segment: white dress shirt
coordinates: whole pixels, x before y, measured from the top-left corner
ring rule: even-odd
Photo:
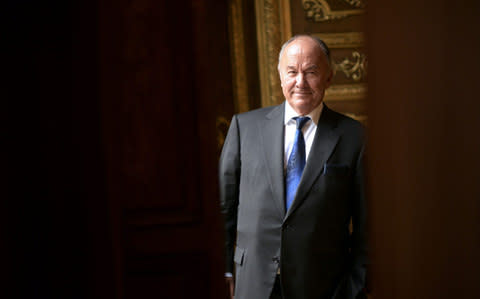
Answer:
[[[285,172],[288,163],[288,159],[292,151],[295,136],[296,128],[296,121],[291,118],[299,116],[297,112],[293,109],[287,101],[285,103],[285,116],[284,123],[285,127],[284,146],[284,170]],[[305,116],[310,117],[310,120],[303,126],[302,130],[305,142],[306,157],[306,161],[308,161],[309,152],[313,143],[314,138],[320,116],[323,109],[323,101],[315,109]]]

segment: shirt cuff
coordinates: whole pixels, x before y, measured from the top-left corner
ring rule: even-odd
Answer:
[[[233,277],[233,274],[229,272],[228,272],[224,274],[224,277],[228,278],[229,277]]]

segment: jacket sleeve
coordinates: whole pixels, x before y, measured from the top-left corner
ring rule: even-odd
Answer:
[[[225,246],[226,272],[233,273],[233,260],[237,226],[237,214],[239,198],[240,166],[241,168],[239,131],[237,117],[233,116],[222,151],[219,164],[219,179],[220,195],[221,211],[224,217],[225,233]]]
[[[367,211],[365,193],[364,170],[364,157],[365,145],[363,145],[356,162],[356,167],[353,176],[353,185],[351,197],[352,201],[352,222],[353,230],[351,236],[351,256],[350,266],[347,272],[342,279],[337,287],[333,299],[345,299],[366,298],[362,290],[365,288],[366,278],[366,270],[368,262],[367,219]]]

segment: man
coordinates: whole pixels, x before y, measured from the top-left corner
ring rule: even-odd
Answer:
[[[363,288],[365,280],[365,265],[367,260],[366,239],[366,214],[362,165],[364,146],[362,126],[357,122],[331,110],[322,102],[325,90],[331,83],[333,74],[328,47],[319,39],[305,35],[294,37],[285,43],[280,53],[278,66],[285,102],[279,106],[264,108],[233,116],[220,160],[220,180],[222,211],[225,217],[226,235],[227,281],[235,292],[235,299],[252,299],[281,298],[286,299],[355,298]],[[353,233],[348,232],[350,221],[353,225]],[[227,277],[235,270],[235,277]]]

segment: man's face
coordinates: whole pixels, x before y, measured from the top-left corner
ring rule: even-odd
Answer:
[[[330,85],[333,73],[330,68],[326,57],[317,43],[309,38],[299,38],[288,45],[285,49],[280,60],[280,66],[279,71],[282,89],[284,95],[289,104],[293,107],[295,111],[301,115],[305,115],[309,113],[320,104],[323,99],[325,90]]]

